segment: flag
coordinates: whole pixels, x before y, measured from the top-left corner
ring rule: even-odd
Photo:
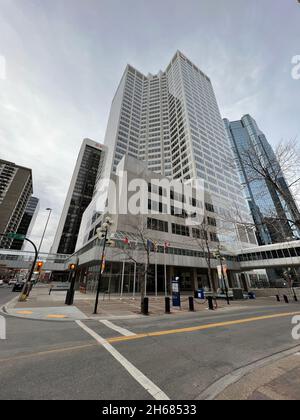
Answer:
[[[158,250],[158,242],[156,241],[153,242],[154,247],[154,251],[157,252]]]
[[[153,243],[150,239],[147,239],[147,249],[150,250],[151,250]]]
[[[166,241],[164,243],[164,248],[167,249],[170,247],[170,243]]]
[[[103,274],[105,270],[106,262],[106,257],[104,257],[102,261],[101,272],[101,274]]]
[[[123,241],[125,245],[128,245],[129,244],[129,240],[127,236]]]

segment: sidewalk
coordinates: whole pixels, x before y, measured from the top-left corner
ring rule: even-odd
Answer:
[[[280,360],[273,362],[264,367],[259,368],[248,374],[232,385],[227,388],[214,399],[219,400],[300,400],[300,353],[298,352]]]
[[[98,315],[93,315],[95,299],[95,294],[83,294],[79,292],[75,292],[74,302],[74,306],[65,306],[66,291],[57,291],[53,292],[49,295],[49,286],[39,286],[34,288],[26,302],[18,302],[19,294],[15,294],[14,300],[8,303],[5,309],[8,314],[25,318],[35,319],[60,320],[101,319],[134,318],[142,316],[140,312],[140,297],[138,294],[134,300],[131,296],[125,296],[121,300],[118,295],[112,295],[111,297],[99,295]],[[275,303],[274,298],[261,298],[256,301],[233,301],[229,307],[225,301],[218,301],[218,311],[225,311],[263,305],[264,307]],[[165,315],[165,301],[164,296],[149,296],[149,315],[154,316]],[[189,309],[188,296],[182,295],[182,305],[181,310],[171,309],[172,315],[190,313]],[[206,301],[194,300],[195,312],[208,312],[208,305]]]

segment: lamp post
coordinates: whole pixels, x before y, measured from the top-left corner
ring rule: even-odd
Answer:
[[[102,275],[105,255],[105,251],[108,237],[108,233],[111,226],[112,226],[113,222],[109,217],[106,217],[105,221],[100,228],[97,229],[97,235],[98,239],[103,240],[103,244],[101,260],[100,270],[98,278],[97,292],[96,295],[95,305],[93,314],[97,314],[97,312],[99,297],[100,292]]]
[[[52,209],[50,208],[45,208],[47,209],[45,210],[49,212],[45,226],[41,239],[38,249],[38,253],[39,255],[42,245],[45,235],[48,225],[52,211]]]
[[[220,250],[220,246],[219,244],[218,249],[214,254],[215,257],[219,259],[221,268],[221,275],[225,290],[226,298],[228,306],[229,304],[230,306],[229,293],[228,295],[228,290],[225,277],[224,274],[223,265],[223,261],[226,261],[225,257],[222,257]]]

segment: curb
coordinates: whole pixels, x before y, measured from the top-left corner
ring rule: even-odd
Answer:
[[[274,354],[270,356],[257,360],[257,361],[244,366],[226,375],[211,385],[198,396],[195,400],[214,400],[223,392],[230,386],[237,382],[249,373],[254,370],[266,366],[284,358],[292,355],[296,352],[300,351],[300,347],[298,344],[297,346],[290,348]]]

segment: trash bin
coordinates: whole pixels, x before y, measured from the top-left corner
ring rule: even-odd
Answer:
[[[256,299],[256,294],[254,292],[250,292],[248,293],[249,299],[254,300]]]
[[[204,289],[198,289],[197,291],[197,295],[198,299],[200,299],[204,300],[205,298],[205,293]]]

